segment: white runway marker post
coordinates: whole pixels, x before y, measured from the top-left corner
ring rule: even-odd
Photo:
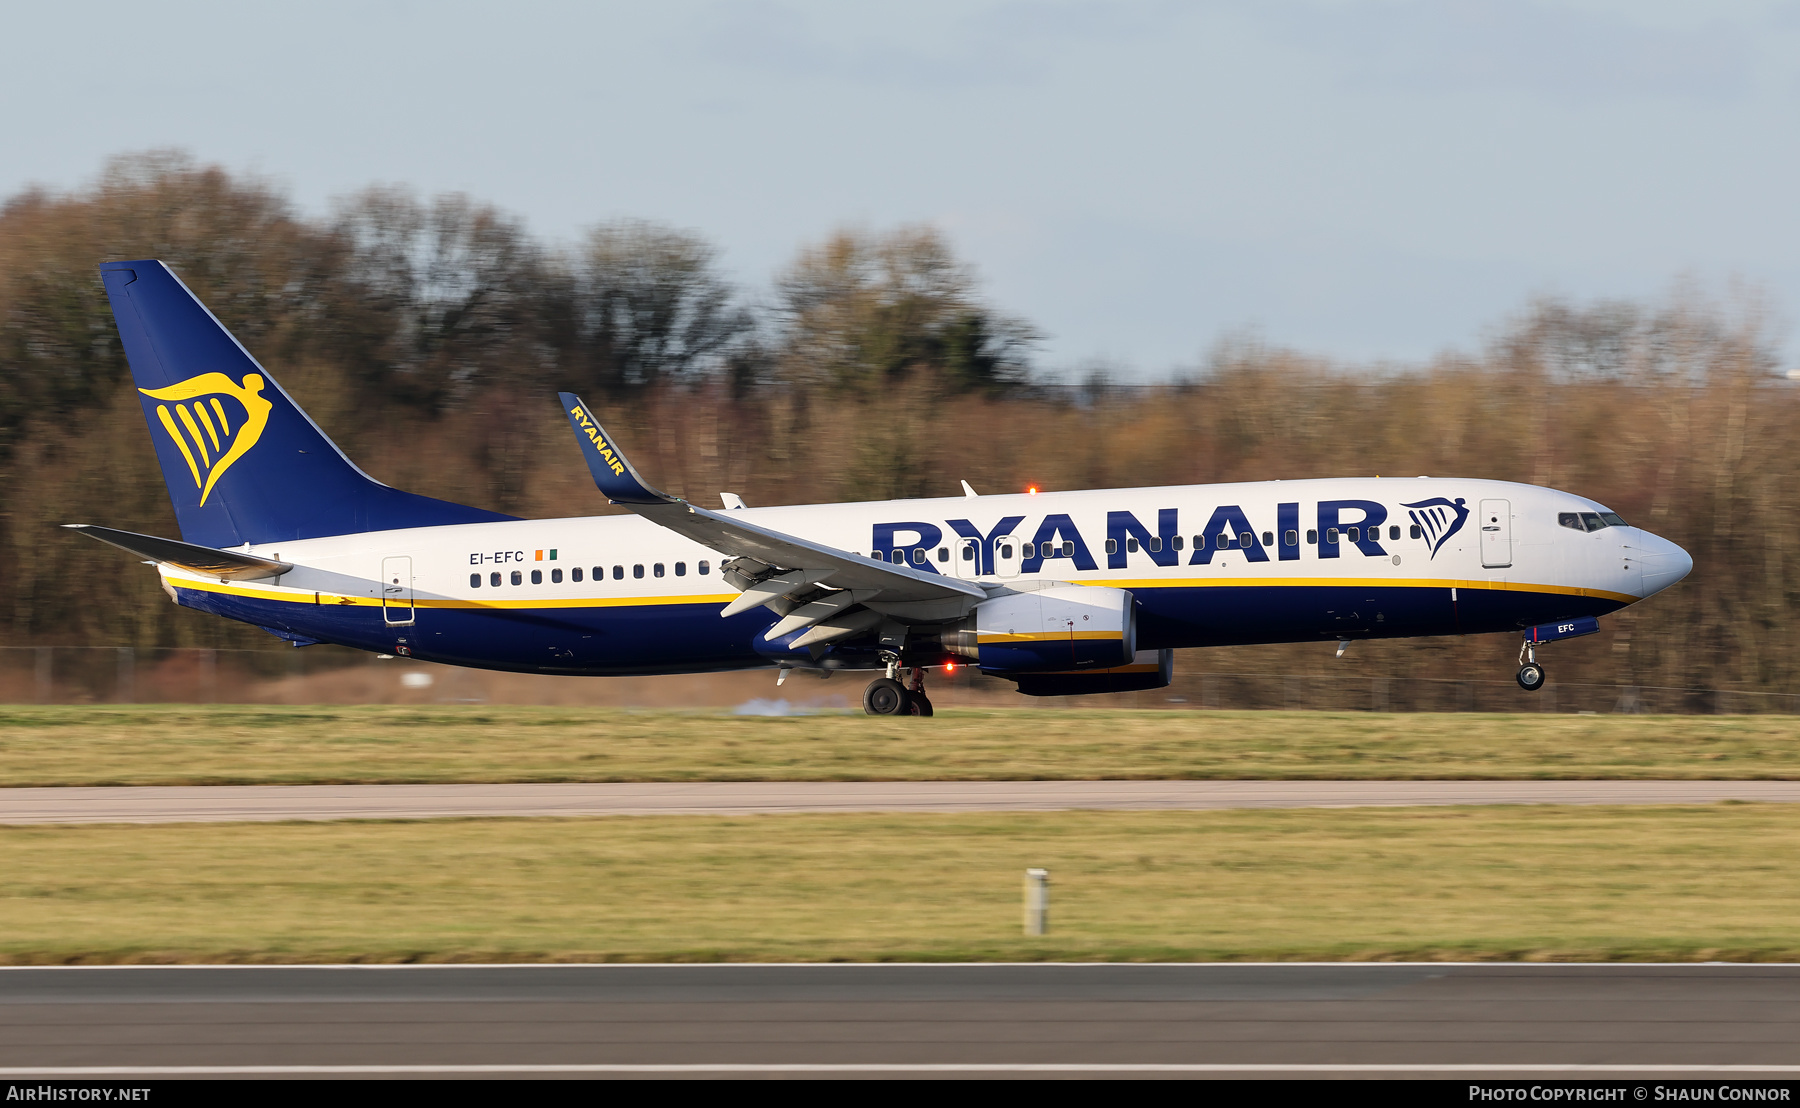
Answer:
[[[1024,933],[1028,936],[1041,936],[1046,934],[1048,929],[1048,870],[1040,868],[1029,868],[1025,871],[1024,892]]]

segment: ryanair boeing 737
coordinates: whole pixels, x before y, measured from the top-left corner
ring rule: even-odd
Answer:
[[[876,671],[863,699],[869,714],[931,714],[925,671],[968,663],[1035,696],[1155,689],[1170,683],[1175,648],[1261,643],[1378,638],[1505,633],[1522,636],[1518,684],[1533,691],[1545,683],[1537,645],[1598,631],[1598,619],[1681,581],[1693,564],[1685,551],[1575,493],[1491,480],[1350,478],[1001,495],[899,501],[753,508],[727,493],[718,511],[661,493],[640,477],[591,409],[570,393],[560,398],[601,494],[635,514],[531,521],[395,490],[360,472],[161,261],[105,263],[102,275],[182,533],[180,542],[85,524],[69,525],[152,562],[175,603],[258,626],[298,646],[322,642],[470,667],[575,675],[662,674],[756,668]]]

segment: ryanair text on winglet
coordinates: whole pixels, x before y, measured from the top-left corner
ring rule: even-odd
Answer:
[[[618,476],[624,476],[624,466],[618,461],[613,450],[600,433],[598,428],[580,406],[570,408],[570,413],[580,420],[581,428],[600,453],[610,469]]]

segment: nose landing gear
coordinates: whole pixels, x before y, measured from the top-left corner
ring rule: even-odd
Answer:
[[[1542,665],[1537,662],[1535,656],[1535,644],[1528,639],[1522,645],[1520,655],[1521,667],[1516,675],[1516,679],[1521,688],[1527,691],[1537,691],[1542,688],[1546,680],[1546,672]]]
[[[924,690],[924,668],[915,666],[910,672],[910,681],[904,683],[899,678],[901,672],[897,658],[888,660],[886,675],[871,682],[865,691],[863,700],[866,714],[879,716],[894,715],[933,716],[933,707]]]

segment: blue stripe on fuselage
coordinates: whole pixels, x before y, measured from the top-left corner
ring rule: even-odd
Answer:
[[[752,643],[775,618],[761,608],[721,620],[717,602],[541,608],[417,608],[412,626],[387,625],[379,606],[296,603],[187,588],[173,581],[184,605],[229,618],[370,651],[392,653],[403,643],[416,658],[478,668],[565,674],[614,675],[699,672],[762,667],[771,663]],[[1609,614],[1624,606],[1619,600],[1548,592],[1463,588],[1432,587],[1349,585],[1137,587],[1140,650],[1258,644],[1337,638],[1389,638],[1513,631],[1552,620]]]

